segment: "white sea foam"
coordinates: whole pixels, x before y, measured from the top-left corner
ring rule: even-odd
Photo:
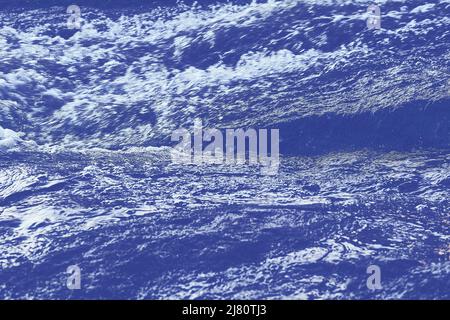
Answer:
[[[305,5],[317,5],[316,1],[289,0],[279,1],[253,2],[239,5],[228,3],[211,6],[180,6],[172,11],[159,8],[149,12],[132,15],[113,20],[101,14],[93,14],[84,24],[81,30],[69,39],[46,34],[49,28],[58,28],[47,23],[38,23],[21,31],[6,24],[0,28],[2,54],[0,59],[11,66],[11,70],[0,76],[0,98],[10,105],[15,104],[14,111],[39,129],[32,133],[39,141],[81,147],[141,146],[147,142],[169,136],[173,129],[191,121],[195,114],[202,113],[210,118],[225,119],[232,112],[252,112],[253,117],[245,121],[259,121],[269,118],[278,120],[282,117],[315,115],[328,112],[345,113],[359,112],[362,108],[374,110],[417,98],[428,99],[436,93],[420,89],[398,95],[393,84],[416,77],[421,86],[430,79],[427,72],[420,70],[412,75],[405,71],[411,63],[406,62],[378,74],[368,74],[357,80],[352,87],[352,100],[338,93],[340,83],[333,84],[334,88],[320,88],[320,99],[313,93],[303,92],[295,97],[288,95],[308,86],[308,81],[334,70],[341,72],[352,67],[353,62],[374,59],[370,45],[356,35],[354,40],[327,51],[321,47],[332,39],[325,33],[312,36],[310,21],[300,18],[288,26],[280,26],[286,34],[281,40],[275,32],[271,41],[258,43],[236,55],[231,63],[222,58],[231,52],[218,50],[221,33],[247,29],[251,32],[283,16],[297,13],[301,15]],[[435,18],[400,24],[398,29],[380,31],[386,34],[386,44],[395,37],[405,39],[412,34],[427,36],[436,27],[449,22],[440,16]],[[366,13],[362,4],[361,10],[344,14],[337,9],[321,14],[320,19],[330,20],[325,30],[351,23],[359,23]],[[203,66],[182,62],[190,50],[199,45],[207,47],[220,57]],[[243,101],[237,98],[250,89],[278,98],[277,108],[257,102],[257,97]],[[424,4],[410,11],[383,11],[383,15],[399,21],[406,14],[435,10],[432,4]],[[301,49],[306,45],[300,41],[289,48],[271,47],[270,42],[289,41],[301,34],[317,46]],[[136,116],[147,113],[150,108],[155,114],[155,121],[129,124],[117,119],[124,115]],[[55,110],[46,105],[35,105],[36,98],[43,96],[58,99],[63,105]],[[40,65],[44,62],[68,72],[69,78],[49,74],[47,68]],[[384,99],[367,99],[367,82],[376,77],[377,84],[371,86],[372,94],[383,92]],[[444,70],[436,67],[439,63],[428,63],[421,68],[436,68],[433,80],[442,77]],[[338,7],[347,1],[321,1],[320,6]],[[166,64],[161,56],[171,57],[180,64]],[[17,118],[10,108],[0,111]],[[365,24],[361,24],[360,36],[364,33]],[[17,69],[15,59],[19,59],[21,67]],[[47,114],[46,118],[38,117],[41,113]],[[413,60],[414,69],[420,67]],[[364,5],[369,1],[357,1]],[[289,75],[293,81],[285,81]]]
[[[19,141],[21,140],[20,138],[20,134],[14,131],[9,129],[5,129],[0,126],[0,150],[5,149],[7,149],[16,146]]]

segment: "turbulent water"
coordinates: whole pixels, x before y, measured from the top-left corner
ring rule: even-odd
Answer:
[[[0,299],[88,298],[172,299],[358,299],[387,298],[450,299],[450,1],[377,1],[382,13],[380,30],[372,30],[366,25],[368,1],[312,1],[306,0],[205,2],[140,1],[0,1]],[[280,167],[277,175],[265,175],[254,165],[182,165],[171,162],[171,133],[180,127],[191,128],[199,118],[207,128],[276,128],[280,130]],[[81,8],[82,29],[67,29],[67,8],[73,2]],[[81,290],[68,290],[66,269],[73,264],[81,267]],[[380,267],[382,288],[368,289],[368,266]]]

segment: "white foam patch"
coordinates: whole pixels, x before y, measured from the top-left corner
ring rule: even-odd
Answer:
[[[5,129],[0,126],[0,150],[4,149],[3,150],[11,148],[17,145],[17,143],[21,140],[20,138],[20,134],[14,131],[9,129]]]
[[[411,9],[411,13],[422,13],[430,11],[436,5],[433,3],[430,3],[426,4],[418,6],[412,10]]]

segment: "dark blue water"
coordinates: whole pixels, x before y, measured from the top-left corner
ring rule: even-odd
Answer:
[[[215,2],[137,1],[0,1],[0,298],[40,299],[49,298],[200,299],[449,299],[450,269],[450,3],[446,1],[379,1],[382,14],[380,30],[368,30],[365,14],[369,1],[229,1]],[[257,166],[177,165],[170,160],[171,133],[179,127],[191,128],[195,119],[201,119],[206,128],[275,128],[280,130],[280,167],[277,175],[263,175]],[[68,29],[66,7],[73,3],[81,8],[82,29]],[[80,266],[82,288],[74,291],[66,288],[67,266]],[[380,266],[382,289],[371,290],[366,286],[369,265]]]

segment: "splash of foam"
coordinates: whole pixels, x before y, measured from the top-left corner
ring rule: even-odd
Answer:
[[[20,132],[16,132],[10,129],[6,129],[1,126],[0,127],[0,151],[6,151],[16,147],[26,147],[24,148],[36,146],[36,142],[24,140],[20,137],[24,134]]]
[[[0,150],[5,149],[11,148],[11,147],[15,146],[20,138],[20,134],[14,131],[9,129],[5,129],[0,126]]]

